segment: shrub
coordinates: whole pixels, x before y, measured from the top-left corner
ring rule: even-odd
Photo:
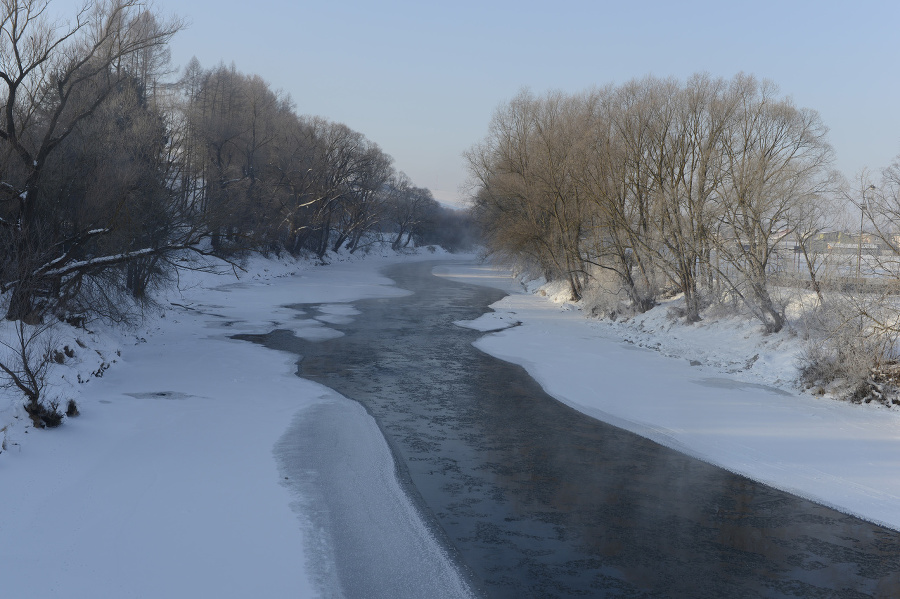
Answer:
[[[29,402],[23,405],[29,415],[35,428],[54,428],[59,426],[62,422],[63,415],[59,410],[59,405],[57,401],[52,401],[47,405],[35,402]]]
[[[801,380],[809,388],[817,386],[829,389],[839,397],[857,403],[869,403],[873,401],[887,405],[900,404],[900,368],[897,364],[895,350],[896,335],[891,331],[876,328],[860,315],[852,302],[841,302],[838,297],[827,309],[818,308],[805,315],[801,324],[808,339],[805,347],[798,358],[797,365]]]
[[[66,414],[67,417],[74,417],[80,415],[77,405],[75,401],[70,398],[67,403]]]

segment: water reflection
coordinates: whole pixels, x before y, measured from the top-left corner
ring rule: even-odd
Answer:
[[[248,338],[299,355],[298,375],[316,380],[361,403],[373,414],[395,453],[401,476],[424,511],[457,550],[483,595],[490,597],[825,597],[900,596],[900,535],[756,483],[582,415],[547,396],[521,368],[486,356],[470,344],[480,333],[452,325],[453,321],[475,319],[503,293],[430,276],[431,263],[393,266],[385,273],[414,295],[354,303],[360,313],[353,321],[330,324],[345,336],[322,341],[306,341],[285,330]]]

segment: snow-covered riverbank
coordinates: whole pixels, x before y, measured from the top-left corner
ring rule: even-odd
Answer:
[[[272,453],[287,428],[324,411],[339,410],[352,439],[329,438],[347,484],[366,481],[364,492],[342,498],[378,512],[372,526],[402,519],[404,527],[393,530],[392,544],[415,549],[420,561],[411,563],[452,596],[466,596],[465,586],[426,529],[395,478],[392,457],[372,418],[354,403],[317,384],[295,377],[294,358],[230,337],[238,333],[262,333],[282,327],[311,340],[341,334],[327,325],[336,318],[353,318],[352,300],[405,294],[376,272],[381,266],[400,260],[434,258],[428,253],[418,257],[374,257],[322,267],[254,260],[242,280],[198,274],[182,294],[173,295],[164,316],[123,339],[112,332],[63,332],[81,336],[86,349],[71,341],[77,355],[56,370],[55,391],[77,400],[82,414],[53,431],[31,429],[15,395],[4,395],[0,428],[6,427],[7,448],[0,457],[0,596],[21,598],[206,597],[341,597],[340,584],[329,564],[327,536],[306,508],[310,505],[283,450]],[[313,319],[296,320],[297,313],[282,306],[296,303],[321,303]],[[410,591],[405,596],[437,595],[409,580],[397,580]],[[91,376],[98,362],[113,362],[102,377]],[[378,552],[368,558],[381,564]],[[78,377],[89,382],[68,384]]]
[[[360,407],[329,389],[295,377],[294,357],[230,338],[236,333],[263,333],[279,327],[311,341],[342,334],[328,325],[363,316],[351,304],[356,300],[405,294],[377,271],[395,261],[436,258],[427,255],[374,257],[317,268],[292,262],[255,260],[241,279],[195,274],[187,288],[167,300],[165,315],[124,336],[111,330],[63,330],[61,342],[75,351],[55,372],[54,388],[61,398],[75,397],[83,413],[52,432],[29,427],[19,399],[7,391],[0,398],[0,437],[7,442],[0,459],[0,589],[9,597],[292,597],[341,596],[328,536],[315,512],[315,493],[327,492],[366,508],[354,528],[373,523],[366,541],[373,564],[407,564],[402,584],[409,596],[435,596],[420,585],[437,580],[442,596],[466,596],[465,585],[428,532],[395,478],[392,457],[373,420]],[[900,411],[872,406],[856,406],[790,391],[792,341],[784,336],[759,337],[747,323],[727,321],[695,327],[672,326],[658,312],[626,325],[587,319],[574,307],[528,292],[506,273],[488,267],[460,266],[458,256],[449,259],[434,271],[442,276],[503,288],[513,294],[493,306],[495,311],[467,325],[488,332],[476,345],[489,353],[524,366],[553,396],[585,413],[769,484],[900,530]],[[317,472],[292,468],[286,430],[305,430],[311,440],[320,425],[332,426],[303,452],[321,452],[323,469],[345,473],[316,485]],[[315,304],[302,320],[286,304]],[[379,526],[396,536],[379,538]],[[422,560],[411,565],[407,550]]]
[[[506,274],[485,268],[441,268],[440,273],[463,281],[497,286],[514,293],[491,307],[496,311],[466,325],[486,332],[521,323],[483,337],[475,345],[493,356],[522,365],[551,395],[582,412],[740,474],[900,531],[900,411],[874,405],[856,405],[794,391],[795,359],[800,345],[788,330],[778,335],[762,336],[759,325],[736,318],[689,326],[668,320],[664,306],[625,324],[586,318],[574,305],[551,301],[550,297],[526,292]]]

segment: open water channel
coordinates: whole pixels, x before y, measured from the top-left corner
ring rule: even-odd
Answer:
[[[384,272],[411,296],[354,302],[358,317],[331,325],[345,335],[324,341],[305,341],[284,330],[245,338],[298,355],[297,375],[319,382],[362,404],[376,420],[392,451],[402,481],[421,514],[463,572],[475,592],[484,597],[900,597],[900,534],[738,476],[581,414],[550,397],[520,367],[492,358],[471,345],[482,333],[454,325],[454,321],[475,319],[503,296],[503,292],[432,276],[433,263],[401,263]],[[339,554],[335,556],[339,577],[354,566]],[[351,588],[347,594],[367,594],[362,586]]]

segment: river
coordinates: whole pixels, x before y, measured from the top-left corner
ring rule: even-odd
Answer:
[[[297,355],[297,375],[319,382],[360,403],[374,417],[393,454],[399,477],[420,513],[478,595],[485,597],[900,597],[900,534],[749,480],[581,414],[550,397],[519,367],[490,357],[471,345],[482,334],[452,323],[475,318],[504,295],[500,291],[432,276],[433,262],[389,266],[384,273],[411,294],[405,297],[354,302],[358,317],[332,320],[343,337],[308,342],[284,330],[244,338]],[[360,554],[335,548],[335,566],[348,596],[389,596],[390,589],[366,589],[366,585],[390,585],[390,575],[381,582],[350,574]],[[315,313],[315,305],[297,305],[298,315]]]

